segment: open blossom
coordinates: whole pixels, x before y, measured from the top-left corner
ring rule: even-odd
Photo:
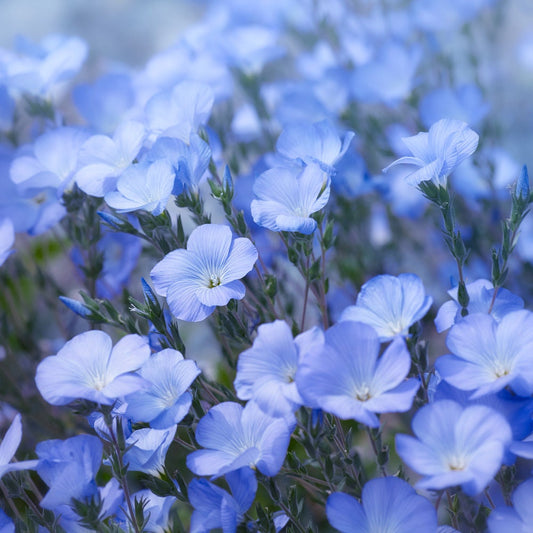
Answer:
[[[478,134],[469,128],[467,124],[459,120],[443,119],[432,125],[428,132],[421,132],[414,136],[408,137],[402,139],[409,150],[413,155],[400,158],[384,169],[386,171],[397,164],[409,164],[419,168],[406,177],[411,184],[416,185],[423,181],[432,181],[437,185],[446,186],[447,178],[456,167],[476,150],[479,138]]]
[[[39,364],[35,378],[37,387],[46,401],[53,405],[65,405],[77,399],[85,399],[105,405],[111,405],[118,398],[142,389],[147,384],[143,378],[132,373],[140,367],[150,356],[150,349],[146,340],[138,335],[126,335],[113,348],[111,339],[105,332],[93,330],[78,335],[66,343],[57,354],[46,358]]]
[[[296,375],[296,384],[306,406],[318,407],[343,419],[353,419],[372,427],[379,427],[379,421],[375,413],[396,412],[404,412],[410,409],[419,384],[418,380],[406,379],[411,365],[411,359],[403,339],[397,337],[379,358],[380,344],[377,333],[368,325],[356,322],[347,321],[338,323],[325,332],[325,343],[314,348],[301,362]]]
[[[310,164],[302,169],[298,167],[285,168],[281,167],[273,168],[262,173],[255,181],[253,189],[256,198],[251,203],[251,209],[254,222],[261,226],[274,231],[289,231],[310,234],[317,228],[317,222],[309,216],[321,209],[328,203],[330,192],[330,177],[318,164]]]
[[[421,488],[438,490],[460,484],[467,495],[479,494],[490,482],[501,466],[506,449],[511,443],[512,435],[510,426],[502,416],[491,408],[481,405],[463,406],[451,400],[440,400],[422,407],[413,418],[412,427],[416,437],[405,435],[396,435],[396,451],[405,463],[424,477],[416,485]]]
[[[401,274],[397,277],[386,275],[376,276],[363,285],[359,294],[355,305],[347,307],[341,315],[341,321],[353,321],[362,322],[371,326],[377,331],[382,342],[398,336],[406,337],[410,326],[424,317],[432,303],[432,298],[426,295],[423,284],[419,277],[414,274]]]
[[[216,306],[226,306],[230,299],[242,299],[245,294],[245,285],[239,280],[252,269],[257,259],[257,250],[250,240],[245,238],[234,238],[228,225],[207,224],[197,227],[189,236],[187,249],[179,249],[169,253],[150,272],[157,293],[167,298],[167,302],[173,315],[180,319],[194,322],[203,320],[213,312]]]
[[[343,533],[409,533],[416,531],[427,533],[437,531],[437,514],[429,500],[417,494],[415,490],[405,481],[396,477],[371,479],[363,488],[361,504],[353,496],[340,492],[335,492],[328,497],[326,508],[327,517],[332,526]]]
[[[499,323],[490,315],[482,313],[476,313],[467,316],[453,326],[448,335],[447,344],[452,354],[441,356],[436,363],[436,367],[442,378],[455,387],[472,392],[472,397],[479,397],[488,393],[494,393],[509,386],[517,395],[527,397],[533,393],[533,313],[525,309],[506,314]]]

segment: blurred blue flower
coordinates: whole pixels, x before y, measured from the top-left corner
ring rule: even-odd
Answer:
[[[416,531],[425,533],[436,532],[437,528],[437,514],[431,502],[419,494],[405,481],[395,477],[388,477],[369,480],[363,488],[361,504],[353,497],[341,492],[335,492],[328,497],[326,511],[330,524],[342,533],[382,533],[386,532],[403,533],[409,533]]]
[[[448,177],[457,165],[472,154],[477,148],[479,137],[466,123],[457,120],[443,119],[430,126],[429,132],[421,132],[415,136],[403,138],[405,144],[413,155],[400,158],[384,169],[386,171],[397,164],[408,164],[420,168],[409,174],[406,178],[411,184],[416,185],[423,181],[432,181],[437,185],[446,186]]]
[[[439,357],[434,365],[442,377],[455,387],[473,392],[472,398],[476,398],[488,393],[494,393],[508,386],[518,395],[526,397],[533,393],[533,313],[525,309],[508,313],[498,323],[492,316],[481,313],[471,314],[465,317],[451,328],[447,338],[447,345],[452,354]]]
[[[302,169],[296,168],[273,168],[262,173],[256,180],[253,187],[253,191],[256,197],[251,203],[251,209],[254,222],[273,231],[289,231],[310,234],[317,228],[317,222],[309,216],[321,209],[328,203],[330,192],[330,177],[318,165],[310,164]]]
[[[459,120],[475,126],[479,124],[488,113],[490,107],[487,102],[483,100],[483,95],[479,87],[473,84],[465,84],[452,89],[447,87],[443,87],[426,94],[421,100],[419,104],[419,108],[420,118],[424,126],[429,127],[441,119],[450,119]]]
[[[10,249],[14,245],[15,236],[13,223],[10,218],[0,218],[0,266],[4,263],[7,258],[14,251]]]
[[[407,337],[410,326],[423,318],[428,311],[432,303],[432,298],[426,295],[423,284],[419,277],[414,274],[406,273],[398,276],[384,275],[377,276],[371,279],[362,286],[355,305],[347,307],[342,314],[340,320],[362,322],[373,327],[379,335],[381,341],[389,340],[397,336]]]
[[[74,178],[79,187],[86,193],[92,196],[102,197],[114,189],[118,178],[122,173],[136,158],[143,144],[146,135],[146,131],[142,123],[134,121],[127,121],[120,124],[112,138],[105,135],[94,135],[87,139],[80,148],[78,159],[79,170],[75,174]]]
[[[345,321],[335,325],[325,332],[325,343],[311,350],[301,362],[296,375],[296,385],[307,406],[318,407],[343,419],[353,419],[372,427],[379,427],[379,420],[374,413],[395,412],[403,412],[410,409],[415,395],[419,387],[419,382],[415,379],[406,379],[411,366],[411,357],[402,338],[396,338],[379,358],[380,341],[374,329],[367,325],[359,322]]]
[[[11,463],[22,438],[22,428],[21,415],[17,412],[12,422],[4,437],[0,443],[0,478],[5,474],[9,472],[27,469],[34,469],[38,461],[32,460],[15,462]]]
[[[169,531],[169,517],[170,509],[176,500],[175,496],[170,496],[162,497],[155,494],[148,489],[144,489],[132,494],[130,498],[133,507],[135,502],[143,500],[146,504],[143,509],[145,518],[147,521],[144,527],[145,531],[152,533],[164,533]],[[122,526],[122,530],[127,531],[130,527],[130,522],[123,512],[124,506],[117,513],[116,520]]]
[[[170,90],[156,94],[146,103],[145,112],[149,130],[156,136],[175,137],[188,143],[192,133],[197,133],[199,126],[207,124],[214,101],[214,95],[212,89],[206,84],[190,81],[183,81]]]
[[[424,477],[415,486],[426,489],[437,490],[459,485],[467,495],[480,494],[499,470],[506,450],[511,442],[512,436],[509,424],[501,415],[489,407],[478,405],[463,407],[452,400],[441,400],[422,407],[415,415],[412,422],[412,428],[416,437],[397,434],[396,439],[396,450],[401,459],[412,469]]]
[[[275,418],[263,412],[254,401],[249,401],[244,408],[239,404],[232,402],[223,402],[211,408],[198,424],[196,430],[197,443],[207,449],[192,452],[187,458],[187,467],[197,475],[221,476],[246,466],[254,467],[266,476],[275,476],[283,464],[295,422],[294,418]]]
[[[276,148],[279,153],[290,160],[295,160],[304,164],[315,164],[320,166],[323,171],[333,174],[335,163],[343,157],[355,135],[352,131],[346,133],[341,141],[337,132],[330,121],[325,120],[320,122],[312,123],[302,122],[288,125],[281,133],[276,144]]]
[[[64,126],[46,132],[36,139],[33,145],[23,147],[19,150],[18,155],[13,161],[10,170],[10,175],[13,182],[19,185],[22,190],[42,190],[48,187],[57,189],[59,198],[65,190],[72,186],[74,174],[78,167],[78,155],[81,147],[90,135],[82,129]]]
[[[495,289],[490,281],[482,279],[466,284],[469,299],[468,310],[469,314],[480,313],[488,313],[491,308],[490,314],[498,323],[504,315],[510,312],[522,309],[524,305],[523,299],[504,288],[499,288],[496,297],[494,298]],[[438,333],[444,331],[463,318],[461,315],[461,307],[457,301],[458,287],[447,291],[453,300],[444,303],[440,308],[435,319],[435,325]]]
[[[166,349],[153,355],[146,361],[137,373],[150,384],[146,390],[138,391],[124,398],[127,406],[124,414],[135,422],[148,422],[152,428],[164,429],[180,422],[187,413],[192,403],[192,396],[188,389],[196,377],[200,374],[200,370],[195,362],[191,360],[185,360],[180,352],[172,349]]]
[[[102,443],[97,437],[89,435],[79,435],[65,440],[52,440],[40,442],[36,447],[36,452],[39,458],[36,470],[40,477],[48,485],[49,490],[40,503],[41,507],[59,512],[71,503],[72,497],[81,500],[93,497],[97,492],[97,487],[94,479],[101,465],[103,449]]]
[[[226,474],[226,479],[232,494],[213,484],[204,479],[193,479],[189,485],[188,490],[189,500],[194,509],[191,518],[191,533],[206,533],[216,528],[222,528],[224,533],[235,533],[238,524],[242,522],[244,513],[248,510],[254,501],[257,489],[257,482],[253,470],[247,466],[240,469]]]
[[[135,101],[135,93],[132,78],[129,74],[121,72],[117,73],[110,72],[101,76],[91,83],[80,84],[73,88],[72,95],[73,102],[80,113],[90,126],[106,134],[112,133],[122,121],[127,110],[132,107]]]
[[[533,523],[533,478],[529,478],[515,489],[511,497],[513,506],[498,506],[489,515],[487,524],[489,533],[526,533],[530,530]]]
[[[203,320],[213,312],[216,306],[227,305],[230,299],[242,299],[245,294],[245,285],[239,280],[252,269],[257,259],[257,250],[250,240],[245,238],[234,239],[228,226],[213,224],[198,226],[189,236],[187,249],[181,249],[171,252],[151,270],[151,275],[156,292],[165,297],[173,315],[180,319],[194,322]]]
[[[86,399],[104,405],[111,405],[118,398],[146,387],[145,380],[132,372],[140,367],[150,356],[150,349],[146,340],[138,335],[126,335],[113,348],[111,338],[103,331],[93,330],[78,335],[66,343],[57,354],[46,358],[38,365],[35,379],[37,387],[46,401],[54,405],[65,405],[77,399]]]

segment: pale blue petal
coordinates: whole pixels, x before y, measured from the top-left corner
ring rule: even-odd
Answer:
[[[14,418],[1,443],[0,444],[0,467],[8,464],[14,456],[22,438],[22,429],[21,416],[18,412]]]
[[[333,493],[328,498],[326,506],[326,512],[330,524],[342,533],[371,533],[368,527],[365,513],[360,503],[353,497],[343,493]]]
[[[191,280],[183,279],[185,280],[173,283],[168,290],[167,295],[167,303],[173,315],[179,319],[191,322],[197,322],[203,320],[213,313],[215,306],[208,306],[201,303],[197,296],[198,285],[191,285]]]
[[[258,253],[256,248],[250,240],[246,238],[237,238],[234,239],[225,265],[221,272],[221,278],[225,284],[228,281],[240,279],[251,271],[258,257]]]
[[[201,304],[208,306],[222,306],[227,305],[231,298],[239,300],[244,298],[246,290],[242,282],[235,280],[215,287],[200,287],[196,289],[196,295]]]

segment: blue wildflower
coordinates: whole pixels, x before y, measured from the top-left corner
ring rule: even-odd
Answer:
[[[326,512],[330,524],[342,533],[381,533],[385,532],[404,533],[410,533],[416,531],[427,533],[437,531],[437,514],[432,504],[425,498],[417,494],[413,488],[404,480],[394,477],[387,477],[371,480],[363,487],[361,503],[346,493],[336,492],[327,497]]]
[[[425,316],[432,303],[432,298],[426,295],[423,284],[419,277],[414,274],[401,274],[397,277],[386,275],[376,276],[363,285],[356,301],[355,305],[347,307],[342,314],[340,320],[362,322],[373,327],[379,335],[381,341],[389,340],[397,336],[407,336],[410,326]]]
[[[350,131],[345,134],[342,142],[330,121],[326,120],[315,123],[298,123],[287,126],[281,133],[276,144],[276,148],[279,153],[288,159],[300,161],[305,164],[318,164],[325,172],[334,173],[333,166],[346,152],[355,134]]]
[[[253,470],[247,466],[226,474],[226,479],[232,493],[231,495],[226,491],[204,479],[195,479],[189,484],[188,491],[189,500],[194,509],[191,518],[191,533],[206,533],[216,528],[222,528],[224,533],[230,533],[235,532],[238,524],[242,522],[244,514],[254,501],[257,489],[257,481]]]
[[[409,410],[419,385],[418,381],[414,379],[405,380],[411,367],[411,358],[403,340],[399,338],[394,340],[379,359],[380,343],[376,330],[365,324],[356,322],[347,321],[338,323],[325,332],[325,343],[309,353],[301,363],[296,375],[296,384],[307,406],[318,407],[343,419],[353,419],[372,427],[379,427],[379,421],[375,413],[394,412],[403,412]]]
[[[20,155],[13,160],[10,170],[11,180],[25,190],[52,188],[58,189],[59,196],[72,185],[74,174],[77,169],[79,150],[88,137],[88,133],[80,129],[72,127],[61,127],[48,131],[36,139],[33,146],[21,148]]]
[[[187,190],[197,190],[198,187],[208,168],[212,154],[209,145],[201,139],[199,135],[192,133],[188,144],[180,139],[169,137],[160,137],[154,144],[146,155],[145,160],[150,162],[164,159],[172,165],[175,173],[175,180],[173,190],[174,195],[179,194],[184,188]]]
[[[256,180],[253,187],[253,191],[256,197],[251,203],[251,210],[254,222],[273,231],[289,231],[310,234],[317,228],[317,222],[310,215],[322,209],[328,203],[330,192],[330,177],[318,165],[310,164],[302,169],[277,167],[263,172]]]
[[[26,469],[32,469],[36,466],[37,461],[33,460],[16,462],[12,463],[10,462],[14,456],[22,437],[22,430],[21,415],[17,413],[14,418],[10,426],[0,444],[0,478],[6,473]]]
[[[413,185],[417,185],[423,181],[432,181],[437,185],[446,186],[447,178],[456,166],[472,154],[477,148],[479,137],[466,123],[457,120],[443,119],[432,125],[428,132],[421,132],[415,136],[403,138],[405,144],[413,155],[400,158],[383,170],[386,171],[397,164],[408,164],[419,168],[407,176],[407,180]]]
[[[137,422],[148,422],[152,428],[161,429],[167,428],[180,422],[187,413],[192,402],[191,393],[187,390],[196,377],[200,374],[200,370],[193,360],[185,360],[180,352],[170,349],[166,349],[153,355],[146,361],[137,373],[149,383],[146,390],[138,391],[124,398],[127,405],[125,415]]]
[[[500,506],[493,510],[488,518],[488,533],[507,533],[511,532],[522,533],[527,533],[531,528],[533,521],[533,477],[517,486],[511,498],[513,505],[512,507],[504,506]]]
[[[436,367],[442,378],[454,386],[464,390],[473,391],[472,397],[476,398],[488,393],[494,393],[508,386],[519,396],[530,396],[533,392],[533,313],[524,309],[506,314],[499,323],[490,315],[480,313],[468,315],[452,327],[447,338],[447,346],[453,354],[441,356],[436,363]]]
[[[294,424],[294,419],[272,417],[263,412],[254,401],[249,401],[244,408],[239,404],[232,402],[224,402],[211,408],[198,424],[196,430],[196,441],[206,449],[193,452],[187,458],[187,465],[190,470],[198,475],[220,476],[246,466],[254,467],[267,476],[275,476],[283,465]]]
[[[129,166],[121,175],[116,184],[116,190],[105,193],[105,200],[108,205],[120,212],[129,212],[143,209],[157,216],[163,212],[174,187],[175,174],[170,163],[164,160],[159,160],[153,163],[144,162]]]
[[[149,128],[155,136],[175,137],[188,143],[192,133],[197,133],[199,126],[206,124],[209,118],[214,101],[214,95],[212,89],[206,84],[190,81],[183,81],[170,90],[156,94],[148,101],[145,107],[145,112]]]
[[[100,467],[103,450],[102,442],[96,437],[89,435],[79,435],[63,441],[59,440],[52,440],[41,442],[36,446],[36,452],[39,458],[37,472],[44,482],[49,486],[49,490],[40,503],[41,507],[59,512],[71,503],[72,497],[81,500],[93,497],[98,490],[94,479]]]
[[[133,431],[126,440],[127,451],[124,455],[124,461],[128,466],[128,470],[144,472],[156,476],[163,470],[166,454],[170,445],[172,444],[176,432],[177,424],[164,429],[160,429],[144,428]]]
[[[495,290],[491,282],[485,279],[480,279],[466,285],[469,298],[468,310],[469,314],[480,313],[490,313],[493,318],[499,322],[504,315],[510,312],[522,309],[524,305],[523,299],[504,288],[499,288],[495,299],[494,294]],[[447,291],[453,300],[446,302],[440,307],[434,322],[438,333],[444,331],[463,318],[461,315],[461,307],[458,302],[458,289],[456,288]]]
[[[118,178],[137,156],[143,144],[146,135],[146,131],[143,124],[135,121],[126,121],[117,128],[112,138],[105,135],[95,135],[86,140],[80,149],[78,164],[79,168],[74,177],[81,190],[92,196],[102,197],[114,189]]]
[[[57,354],[46,358],[38,365],[35,379],[37,387],[46,401],[54,405],[65,405],[77,399],[85,399],[105,405],[112,405],[117,399],[147,386],[145,380],[132,372],[138,369],[150,356],[150,349],[146,340],[138,335],[126,335],[113,348],[111,339],[105,332],[95,330],[79,334],[65,344]]]
[[[398,454],[407,465],[424,477],[416,485],[421,488],[438,490],[460,484],[467,495],[479,494],[490,482],[501,466],[505,451],[511,443],[512,436],[510,426],[503,417],[491,408],[480,405],[464,407],[452,400],[441,400],[422,407],[416,414],[412,422],[412,429],[416,436],[396,435],[396,449]]]
[[[169,515],[171,507],[176,500],[175,496],[168,496],[162,497],[155,494],[148,489],[143,489],[131,495],[130,500],[133,507],[135,502],[143,501],[147,504],[143,507],[144,518],[147,520],[144,529],[152,533],[164,533],[169,530]],[[117,521],[126,531],[130,526],[130,522],[124,513],[124,505],[115,516]]]
[[[165,297],[173,315],[180,319],[194,322],[203,320],[213,312],[216,306],[227,305],[230,299],[242,299],[245,294],[245,285],[239,280],[251,270],[257,259],[257,250],[250,240],[245,238],[233,239],[230,227],[214,224],[198,226],[189,236],[187,249],[180,249],[169,253],[150,272],[156,292]]]
[[[309,344],[319,343],[323,340],[321,332],[317,328],[293,338],[290,327],[284,321],[278,320],[272,323],[259,326],[258,333],[251,348],[241,353],[238,360],[237,371],[234,386],[238,397],[242,400],[248,400],[253,399],[265,412],[274,416],[281,416],[294,411],[304,403],[296,386],[295,377],[299,364]]]
[[[14,228],[13,223],[10,218],[0,218],[0,266],[4,263],[7,258],[13,251],[11,248],[14,242],[15,238]]]

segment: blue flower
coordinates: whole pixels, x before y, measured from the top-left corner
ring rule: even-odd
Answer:
[[[250,240],[245,238],[233,239],[230,228],[224,225],[208,224],[197,227],[189,236],[187,249],[181,249],[171,252],[151,270],[151,275],[156,292],[165,297],[173,315],[180,319],[194,322],[203,320],[213,312],[216,306],[227,305],[230,299],[242,299],[245,294],[245,285],[239,280],[251,270],[257,259],[257,250]]]
[[[525,309],[506,314],[499,323],[490,315],[478,313],[469,315],[454,325],[448,334],[447,345],[452,354],[441,356],[436,363],[436,367],[442,378],[457,388],[474,392],[471,397],[476,398],[488,393],[494,393],[508,386],[519,396],[530,396],[533,392],[533,313]]]
[[[409,533],[416,531],[425,533],[436,532],[437,528],[437,514],[432,504],[425,498],[417,494],[409,484],[401,479],[394,477],[388,477],[370,480],[363,488],[361,503],[347,494],[338,492],[332,494],[327,498],[326,511],[330,524],[342,533],[382,533],[386,532],[403,533]]]
[[[498,323],[504,315],[510,312],[522,309],[524,305],[523,299],[507,290],[500,287],[493,302],[495,288],[490,281],[484,279],[480,279],[466,285],[469,298],[468,310],[469,314],[480,313],[488,313],[491,308],[491,315]],[[457,301],[458,288],[454,288],[447,292],[454,299],[444,303],[440,308],[435,319],[435,324],[436,328],[439,333],[449,328],[456,322],[462,319],[461,312],[461,307]]]
[[[113,348],[111,339],[105,332],[95,330],[79,334],[65,344],[57,354],[44,359],[38,366],[35,379],[37,387],[46,401],[54,405],[65,405],[77,399],[85,399],[105,405],[111,405],[118,398],[139,390],[146,386],[145,380],[132,372],[140,367],[150,356],[150,349],[146,340],[138,335],[126,335]]]
[[[212,154],[209,145],[198,135],[194,133],[190,137],[189,144],[180,139],[169,137],[160,137],[154,144],[146,155],[145,160],[151,162],[163,159],[171,164],[175,172],[175,181],[172,194],[176,195],[180,193],[184,188],[190,190],[197,190],[201,180],[204,176],[208,168]]]
[[[148,489],[143,489],[131,495],[130,500],[133,507],[135,502],[143,501],[147,503],[143,509],[145,519],[148,519],[143,529],[152,533],[164,533],[169,530],[169,517],[170,509],[177,498],[170,496],[162,497],[156,495]],[[127,531],[130,526],[129,520],[125,515],[123,510],[126,506],[124,504],[117,514],[116,518],[118,523],[122,526],[122,530]]]
[[[428,132],[421,132],[415,136],[403,138],[404,142],[413,156],[402,157],[383,170],[386,171],[397,164],[408,164],[419,168],[406,177],[411,184],[416,185],[423,181],[432,181],[437,185],[446,186],[447,178],[456,166],[472,154],[477,148],[479,137],[466,123],[457,120],[443,119],[432,125]]]
[[[246,466],[254,467],[267,476],[277,475],[284,461],[294,424],[294,420],[272,417],[263,412],[254,401],[249,401],[244,408],[239,404],[232,402],[224,402],[213,407],[209,411],[199,422],[196,429],[196,439],[199,444],[207,449],[193,452],[187,458],[187,465],[190,470],[198,475],[220,476]]]
[[[340,321],[355,321],[362,322],[371,326],[377,331],[381,341],[389,340],[397,336],[407,336],[410,326],[424,317],[432,303],[432,298],[426,295],[424,287],[419,277],[414,274],[401,274],[397,277],[385,275],[376,276],[363,285],[359,294],[355,305],[347,307],[341,315]]]
[[[36,466],[37,461],[33,460],[16,462],[12,463],[10,462],[14,456],[22,437],[22,430],[21,415],[17,413],[14,418],[10,426],[0,444],[0,478],[5,474],[12,471],[16,471],[26,469],[32,469]]]
[[[146,134],[143,124],[133,121],[126,121],[117,128],[112,138],[105,135],[93,135],[81,147],[79,153],[79,169],[75,175],[76,184],[86,193],[92,196],[102,197],[114,189],[118,178],[137,156],[143,144]]]
[[[441,400],[422,407],[413,418],[412,427],[416,436],[396,435],[396,449],[398,454],[409,467],[423,476],[416,486],[421,488],[437,490],[460,484],[467,495],[479,494],[490,482],[501,466],[504,454],[512,439],[511,429],[505,419],[494,410],[482,405],[475,405],[463,408],[460,404],[449,400]]]
[[[141,209],[152,213],[157,216],[163,212],[174,187],[175,174],[170,164],[165,160],[159,160],[153,163],[144,162],[129,166],[121,175],[116,184],[117,191],[110,191],[105,194],[105,200],[108,205],[120,212],[129,212]]]
[[[377,333],[368,324],[346,321],[337,324],[326,331],[324,344],[308,354],[301,363],[296,375],[296,383],[306,405],[319,408],[336,415],[343,419],[353,419],[372,427],[379,427],[379,420],[374,413],[395,412],[403,412],[409,410],[419,385],[418,381],[414,379],[405,380],[411,367],[411,358],[403,340],[399,338],[394,340],[379,359],[380,345]]]
[[[20,155],[13,160],[10,170],[10,175],[13,182],[17,184],[25,190],[44,189],[48,187],[58,189],[59,196],[72,185],[74,174],[77,169],[79,150],[88,137],[87,133],[80,129],[72,127],[60,127],[53,130],[48,131],[36,139],[32,147],[25,147],[20,150]]]
[[[492,511],[488,518],[488,529],[489,533],[507,533],[511,532],[518,533],[526,533],[530,530],[533,523],[533,479],[531,478],[518,486],[511,497],[513,505],[512,507],[504,506],[498,507]]]
[[[163,470],[166,454],[170,445],[172,444],[176,432],[177,424],[164,429],[143,428],[132,432],[126,440],[127,451],[124,455],[124,461],[130,471],[138,471],[148,473],[156,476]]]
[[[334,170],[333,166],[346,152],[355,134],[351,131],[347,132],[341,142],[337,133],[330,121],[326,120],[315,123],[298,123],[287,126],[279,136],[276,146],[277,152],[291,160],[298,160],[305,164],[317,164],[326,172],[333,174]]]
[[[13,251],[11,248],[14,242],[15,238],[14,227],[12,221],[8,218],[0,218],[0,266],[4,263],[7,258]]]
[[[81,499],[90,498],[96,494],[97,488],[94,478],[100,467],[103,450],[102,442],[96,437],[88,435],[79,435],[63,441],[59,440],[52,440],[41,442],[36,446],[36,452],[39,458],[37,472],[44,482],[49,486],[49,490],[40,503],[41,507],[59,512],[62,506],[69,506],[72,498]]]
[[[207,123],[214,101],[214,94],[209,85],[192,81],[183,81],[170,90],[156,94],[148,101],[145,107],[145,112],[149,128],[156,136],[175,137],[188,143],[192,133],[197,133],[199,126]]]
[[[248,400],[253,399],[265,412],[274,416],[281,416],[294,411],[304,403],[294,381],[299,363],[308,344],[319,343],[323,340],[321,332],[317,328],[293,338],[290,328],[284,321],[278,320],[272,323],[259,326],[257,336],[251,348],[241,353],[238,360],[237,371],[234,386],[238,397],[242,400]]]
[[[203,479],[195,479],[189,484],[188,491],[189,500],[194,509],[191,518],[191,533],[206,533],[216,528],[222,528],[224,533],[235,533],[238,524],[242,522],[244,513],[249,509],[254,500],[257,489],[257,482],[253,470],[248,467],[244,467],[238,470],[226,473],[226,479],[231,490],[232,495],[221,488]]]
[[[180,422],[187,413],[192,402],[192,395],[187,390],[196,377],[200,374],[200,370],[193,360],[185,360],[180,352],[170,349],[166,349],[150,357],[137,373],[149,383],[148,388],[125,397],[127,405],[125,415],[136,422],[148,422],[152,428],[164,429]]]
[[[263,172],[256,180],[253,187],[253,191],[256,197],[251,203],[251,209],[254,222],[273,231],[289,231],[310,234],[317,228],[317,222],[309,216],[321,209],[328,203],[330,192],[330,177],[318,165],[310,164],[302,169],[277,167]]]

